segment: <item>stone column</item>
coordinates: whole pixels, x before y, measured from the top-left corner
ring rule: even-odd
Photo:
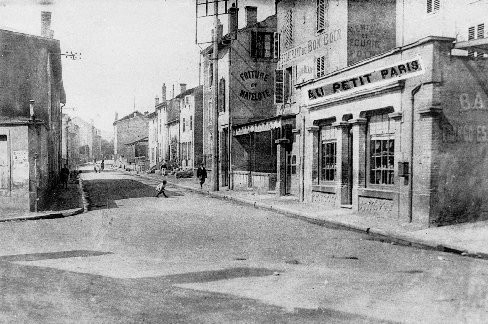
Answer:
[[[309,132],[303,136],[306,136],[305,141],[304,164],[305,162],[304,175],[304,200],[308,202],[312,202],[311,195],[311,190],[312,186],[318,184],[318,162],[319,128],[318,126],[310,126],[305,129]]]
[[[353,211],[359,211],[359,188],[366,188],[366,160],[367,156],[366,147],[366,133],[367,119],[363,118],[358,118],[348,121],[352,126],[352,135],[353,139],[352,154],[352,201]]]
[[[350,174],[351,173],[350,166],[350,159],[353,157],[349,156],[350,135],[349,137],[350,125],[347,121],[341,121],[333,124],[332,126],[336,128],[337,140],[337,148],[336,157],[337,155],[336,174],[336,204],[337,206],[350,204],[351,187]]]
[[[277,177],[276,190],[278,196],[282,196],[286,195],[286,147],[289,142],[288,139],[283,138],[275,140],[275,144],[277,144]]]

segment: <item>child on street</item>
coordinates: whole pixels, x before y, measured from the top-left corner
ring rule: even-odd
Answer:
[[[165,194],[165,188],[167,181],[165,180],[163,180],[163,182],[159,184],[156,188],[157,193],[156,196],[157,197],[162,193],[166,199],[167,198],[169,197]]]

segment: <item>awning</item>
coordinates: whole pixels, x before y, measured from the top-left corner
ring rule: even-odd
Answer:
[[[480,39],[475,39],[466,41],[456,42],[454,47],[455,49],[472,50],[488,53],[488,38],[482,38]]]
[[[295,115],[282,115],[284,116],[279,116],[265,119],[252,122],[244,124],[233,126],[233,135],[236,136],[245,135],[251,133],[256,133],[261,132],[270,131],[274,129],[280,128],[284,125],[289,124],[294,124],[295,120]]]
[[[124,144],[128,146],[133,145],[144,142],[148,142],[148,137],[144,137],[144,138],[139,139],[135,141],[128,143]]]

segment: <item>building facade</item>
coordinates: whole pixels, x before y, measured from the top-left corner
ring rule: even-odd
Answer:
[[[258,121],[275,117],[274,99],[274,72],[277,61],[274,50],[274,37],[276,29],[276,16],[271,16],[257,23],[257,8],[248,6],[245,10],[246,23],[244,28],[238,29],[237,10],[233,8],[229,15],[229,34],[222,36],[221,28],[217,31],[219,35],[218,58],[218,81],[213,76],[213,47],[209,46],[201,52],[203,60],[202,70],[203,74],[203,160],[211,175],[213,148],[213,135],[218,136],[219,148],[219,185],[235,189],[266,183],[266,190],[273,188],[276,176],[276,166],[273,160],[274,148],[271,144],[274,132],[268,127],[265,132],[257,132],[245,126]],[[219,134],[213,134],[212,126],[214,122],[213,109],[215,101],[218,101],[218,124]],[[214,99],[213,88],[218,86],[218,100]]]
[[[203,160],[203,101],[203,87],[199,86],[188,90],[180,94],[178,97],[180,105],[180,119],[179,124],[180,142],[180,159],[182,168],[195,170]]]
[[[426,227],[487,218],[483,197],[488,187],[484,179],[486,155],[484,124],[488,117],[484,112],[488,83],[485,54],[488,48],[484,30],[485,18],[478,12],[488,9],[488,2],[450,1],[319,1],[291,4],[295,1],[277,1],[278,21],[282,44],[278,69],[291,69],[294,83],[290,92],[299,114],[292,150],[297,151],[299,197],[303,200],[331,207],[346,207],[362,213],[404,223],[412,222]],[[280,22],[280,17],[301,17],[295,10],[303,10],[310,21],[309,32],[301,31],[303,45],[296,44],[287,50],[283,45],[287,29]],[[300,71],[309,71],[305,77],[293,78],[293,69]],[[324,45],[327,49],[324,56],[319,52]],[[428,21],[418,29],[416,23]],[[467,23],[466,16],[477,18]],[[344,17],[335,22],[341,11]],[[384,21],[379,17],[393,17]]]
[[[56,185],[62,162],[61,155],[61,104],[66,102],[63,84],[59,41],[52,39],[52,32],[50,28],[50,13],[43,12],[42,19],[43,33],[41,37],[4,30],[0,30],[0,187],[0,203],[2,210],[14,209],[18,211],[34,211],[46,204],[49,189]]]
[[[114,163],[120,167],[127,167],[136,162],[136,151],[134,143],[138,143],[138,141],[145,139],[147,142],[148,133],[149,121],[146,115],[136,111],[120,119],[116,119],[113,124],[114,128]],[[144,145],[147,150],[147,143]],[[147,156],[146,152],[145,156]]]

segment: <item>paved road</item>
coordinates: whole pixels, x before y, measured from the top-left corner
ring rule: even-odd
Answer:
[[[0,224],[0,275],[0,322],[63,322],[110,323],[114,322],[223,323],[235,322],[250,323],[316,322],[345,323],[417,322],[432,323],[487,323],[488,261],[376,242],[361,234],[321,227],[273,213],[170,188],[168,192],[170,198],[153,198],[155,182],[115,172],[84,174],[93,209],[87,213],[69,218]]]

